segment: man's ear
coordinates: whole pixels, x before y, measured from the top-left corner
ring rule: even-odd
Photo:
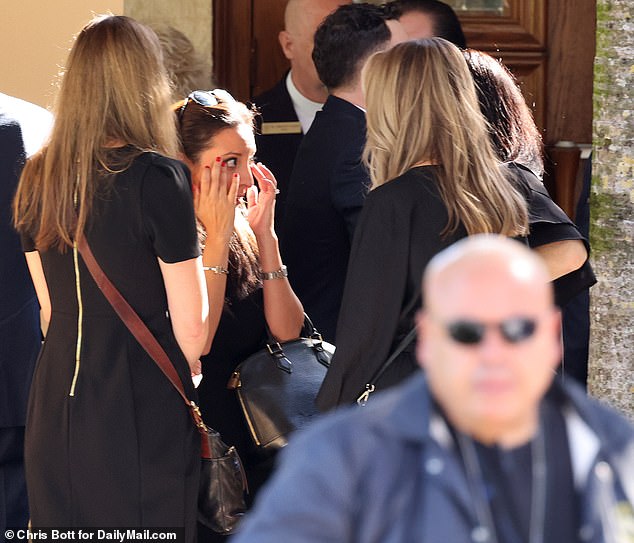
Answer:
[[[290,61],[293,57],[293,42],[291,34],[285,30],[281,30],[278,35],[278,40],[285,56]]]

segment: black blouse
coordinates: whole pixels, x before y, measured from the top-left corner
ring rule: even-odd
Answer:
[[[395,179],[371,191],[366,199],[354,237],[337,330],[336,351],[317,399],[318,407],[323,410],[355,401],[369,379],[383,363],[400,340],[412,329],[416,312],[421,307],[421,276],[431,257],[468,234],[461,224],[451,235],[441,235],[448,221],[448,213],[439,193],[435,175],[437,166],[423,166],[414,168]],[[403,352],[381,382],[387,386],[400,380],[417,368],[411,348]]]

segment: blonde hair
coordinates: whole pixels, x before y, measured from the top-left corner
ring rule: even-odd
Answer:
[[[154,23],[149,25],[157,35],[161,46],[165,65],[172,85],[172,101],[174,102],[187,95],[196,89],[214,87],[205,62],[191,41],[185,34],[174,27],[165,23]]]
[[[143,151],[153,151],[176,157],[177,147],[176,127],[170,107],[170,88],[157,36],[149,28],[128,17],[104,15],[94,18],[78,35],[70,52],[55,108],[55,120],[50,140],[41,151],[28,161],[23,171],[14,203],[15,224],[19,231],[30,234],[39,250],[55,246],[63,252],[83,230],[90,213],[95,194],[106,186],[108,174],[113,172],[112,146],[122,144],[129,145],[114,167],[126,166]]]
[[[402,43],[389,50],[374,54],[367,63],[363,76],[367,108],[367,140],[363,157],[369,168],[373,188],[392,180],[423,161],[438,164],[437,180],[440,193],[450,218],[442,234],[453,233],[461,222],[469,234],[484,233],[500,233],[511,236],[526,234],[528,221],[525,201],[506,179],[490,142],[486,122],[480,112],[472,78],[460,50],[442,37]]]

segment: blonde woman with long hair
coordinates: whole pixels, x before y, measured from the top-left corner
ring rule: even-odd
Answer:
[[[25,452],[31,519],[34,527],[159,526],[184,527],[187,541],[195,539],[200,440],[182,399],[123,324],[90,276],[75,243],[84,234],[100,266],[165,348],[185,385],[187,394],[194,397],[191,375],[196,372],[208,337],[208,306],[188,171],[182,163],[167,157],[177,152],[177,138],[170,105],[170,89],[156,35],[148,28],[125,16],[103,16],[95,18],[78,35],[69,56],[58,97],[55,122],[49,143],[25,165],[14,204],[15,223],[22,236],[26,256],[48,331],[35,371],[28,410]]]
[[[371,57],[363,72],[367,109],[367,142],[363,156],[371,172],[372,189],[366,200],[354,238],[337,332],[337,350],[318,398],[318,405],[323,410],[355,401],[368,382],[414,325],[414,315],[421,305],[420,277],[427,263],[434,255],[460,238],[479,233],[499,233],[514,237],[526,235],[528,223],[525,199],[507,179],[489,140],[486,123],[481,115],[470,72],[459,49],[440,37],[403,43]],[[416,369],[413,345],[408,345],[376,385],[377,390],[396,384]]]

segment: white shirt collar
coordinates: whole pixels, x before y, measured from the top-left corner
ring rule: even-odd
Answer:
[[[317,112],[322,109],[323,104],[311,101],[300,93],[292,81],[290,70],[286,78],[286,86],[290,96],[295,111],[302,128],[303,134],[307,133],[312,123]]]

